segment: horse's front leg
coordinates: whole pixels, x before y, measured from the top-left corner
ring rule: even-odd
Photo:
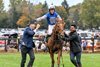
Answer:
[[[60,67],[60,60],[61,54],[61,50],[58,50],[58,59],[57,57],[58,61],[57,60],[58,67]]]
[[[52,50],[50,50],[50,55],[52,63],[51,67],[54,67],[54,62],[55,64],[54,58],[54,54]]]

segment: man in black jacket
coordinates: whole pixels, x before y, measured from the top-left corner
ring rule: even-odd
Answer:
[[[73,64],[77,67],[82,67],[81,62],[81,41],[79,36],[76,31],[76,25],[71,25],[70,27],[70,31],[71,31],[68,37],[65,33],[65,37],[62,38],[63,40],[71,42],[70,43],[70,59]],[[76,56],[76,60],[75,58]]]

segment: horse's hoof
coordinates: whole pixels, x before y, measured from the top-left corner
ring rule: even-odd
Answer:
[[[52,64],[51,67],[54,67],[54,64]]]
[[[58,67],[60,67],[60,64],[58,64]]]

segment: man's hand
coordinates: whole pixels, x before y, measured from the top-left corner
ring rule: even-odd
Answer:
[[[36,26],[36,30],[40,28],[40,24],[37,24]]]

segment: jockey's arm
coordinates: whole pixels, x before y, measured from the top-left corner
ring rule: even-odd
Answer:
[[[59,16],[61,15],[57,15],[57,17],[60,21],[61,20],[63,19]]]
[[[36,19],[36,21],[40,21],[47,18],[47,15],[43,15],[43,16]]]

